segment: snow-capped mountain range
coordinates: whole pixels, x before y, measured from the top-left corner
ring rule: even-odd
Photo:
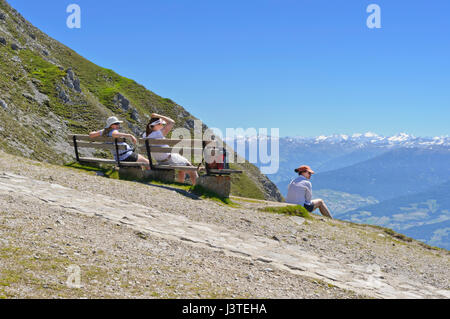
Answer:
[[[392,136],[383,136],[370,132],[350,135],[336,134],[327,136],[307,137],[280,137],[278,141],[279,151],[277,158],[271,159],[280,163],[277,173],[267,175],[285,195],[287,182],[293,175],[293,169],[301,164],[307,164],[322,173],[354,165],[361,162],[368,161],[388,152],[404,149],[417,150],[418,154],[425,152],[433,159],[441,153],[450,154],[450,136],[418,137],[404,133],[400,133]],[[254,150],[256,145],[269,140],[273,142],[276,137],[266,136],[257,136],[245,137],[239,136],[233,139],[225,139],[226,143],[233,148],[242,156],[250,161],[249,150]],[[260,168],[266,166],[259,160],[254,164]],[[277,147],[274,143],[268,143],[268,148]],[[245,148],[239,147],[243,144]]]
[[[280,141],[296,144],[344,144],[365,146],[372,145],[386,146],[417,147],[444,146],[450,146],[450,136],[422,137],[418,137],[405,133],[401,133],[391,136],[385,136],[370,132],[364,133],[357,133],[350,135],[341,134],[325,135],[310,137],[297,136],[293,137],[279,137]],[[234,142],[238,142],[242,143],[244,141],[251,143],[260,140],[274,139],[275,137],[261,135],[257,136],[252,136],[248,137],[240,136],[224,139],[227,143]]]

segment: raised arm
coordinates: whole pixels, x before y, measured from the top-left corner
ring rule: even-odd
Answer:
[[[102,136],[101,135],[102,131],[93,131],[95,132],[91,132],[89,135],[90,138],[94,138]]]
[[[161,131],[161,133],[165,136],[169,133],[174,126],[175,122],[174,120],[166,116],[161,115],[154,113],[150,116],[153,118],[160,118],[164,120],[167,124]]]
[[[114,130],[111,135],[114,138],[128,138],[135,144],[137,144],[137,139],[131,134],[124,133],[120,133],[118,130]]]

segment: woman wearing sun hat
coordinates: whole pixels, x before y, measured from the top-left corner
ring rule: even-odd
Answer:
[[[112,116],[107,119],[105,128],[101,130],[89,133],[89,137],[93,138],[102,136],[106,137],[119,138],[127,138],[131,140],[135,145],[137,142],[136,138],[133,135],[119,132],[120,124],[124,122],[117,119],[117,117]],[[148,165],[149,161],[141,155],[139,155],[131,146],[124,142],[119,142],[118,145],[126,146],[126,149],[119,151],[119,160],[122,162],[135,162],[142,163]],[[117,156],[115,151],[111,151],[116,161],[117,160]]]
[[[171,130],[174,127],[175,121],[168,117],[154,113],[153,113],[149,122],[146,127],[146,131],[143,135],[143,138],[148,139],[165,139],[165,137]],[[193,166],[188,159],[177,153],[155,153],[153,155],[158,164],[164,165],[185,166]],[[194,171],[179,170],[177,182],[184,183],[186,175],[187,173],[189,175],[192,184],[195,185],[198,177],[198,172]],[[168,147],[168,145],[154,145],[161,147]]]
[[[312,185],[310,181],[311,175],[315,173],[308,165],[303,165],[298,168],[294,171],[300,175],[291,181],[288,187],[288,194],[286,200],[286,202],[303,206],[310,212],[318,208],[323,216],[327,217],[332,218],[328,208],[322,199],[318,199],[312,200]]]

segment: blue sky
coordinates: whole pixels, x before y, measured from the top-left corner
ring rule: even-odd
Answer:
[[[256,1],[168,0],[153,1],[149,0],[122,1],[114,0],[39,0],[6,0],[28,20],[43,31],[95,63],[135,80],[161,96],[170,98],[212,127],[224,128],[280,128],[280,136],[308,136],[337,133],[346,134],[370,131],[385,135],[405,132],[419,136],[450,135],[450,1],[446,0],[388,0],[327,0],[260,0]],[[381,7],[381,29],[370,29],[366,26],[367,6],[374,3]],[[68,29],[66,7],[74,2],[81,7],[81,29]]]

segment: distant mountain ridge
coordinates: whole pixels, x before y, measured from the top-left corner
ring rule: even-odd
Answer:
[[[450,149],[450,136],[418,137],[404,133],[400,133],[392,136],[384,136],[369,132],[362,134],[359,133],[351,135],[335,134],[335,135],[311,137],[283,137],[257,136],[245,137],[241,136],[230,138],[225,138],[226,142],[237,150],[240,150],[236,145],[244,143],[247,151],[259,143],[269,139],[278,139],[279,147],[279,171],[268,176],[278,187],[285,196],[287,189],[285,183],[295,176],[294,169],[302,164],[308,164],[319,174],[351,166],[374,158],[390,151],[402,148],[415,149],[421,149],[440,152],[440,150],[445,152]],[[265,164],[258,162],[254,164],[260,168]],[[248,154],[239,154],[248,159]]]
[[[435,146],[450,146],[450,136],[418,137],[403,132],[390,136],[385,136],[370,132],[364,133],[356,133],[351,135],[341,134],[323,135],[311,137],[299,136],[289,137],[274,137],[261,135],[259,136],[246,136],[226,137],[224,140],[231,143],[254,143],[260,140],[277,139],[280,141],[280,145],[284,144],[299,145],[337,144],[359,146],[379,146],[428,148]]]
[[[417,239],[421,239],[432,245],[448,248],[450,244],[448,220],[433,220],[433,214],[424,214],[424,207],[435,202],[444,217],[450,209],[450,202],[444,198],[450,198],[448,184],[450,180],[450,136],[417,137],[403,133],[388,137],[369,132],[364,134],[319,136],[315,137],[279,137],[279,170],[276,174],[268,175],[285,196],[290,180],[296,177],[295,168],[302,164],[308,164],[317,172],[312,178],[313,196],[324,198],[337,218],[381,225],[400,231]],[[239,137],[228,141],[229,144],[246,143],[250,149],[251,143],[257,143],[274,137],[261,136],[259,137]],[[411,220],[399,220],[394,223],[405,211]]]

